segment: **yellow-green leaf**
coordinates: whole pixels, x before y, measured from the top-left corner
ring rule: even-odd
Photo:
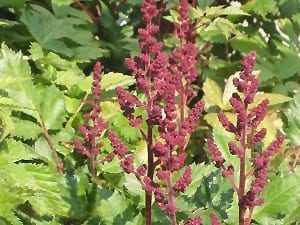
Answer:
[[[269,101],[269,105],[272,105],[281,104],[285,102],[292,100],[292,98],[279,94],[269,93],[260,93],[255,96],[254,103],[253,103],[248,107],[251,108],[252,108],[256,106],[262,101],[265,99],[268,99]]]
[[[222,109],[223,107],[222,97],[222,93],[221,89],[217,83],[213,80],[207,77],[203,85],[204,97],[205,104],[207,108],[211,106],[217,105],[218,106]]]

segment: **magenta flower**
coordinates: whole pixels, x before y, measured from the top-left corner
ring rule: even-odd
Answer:
[[[277,137],[262,153],[256,153],[252,160],[252,168],[248,172],[246,166],[246,161],[251,159],[247,153],[252,146],[262,141],[266,135],[267,131],[264,127],[257,132],[257,128],[263,120],[266,115],[268,108],[269,100],[265,99],[254,108],[249,109],[249,105],[254,102],[258,87],[258,79],[252,72],[255,62],[256,56],[253,51],[243,58],[242,63],[243,69],[240,73],[238,78],[233,79],[233,83],[239,92],[233,94],[230,100],[233,110],[237,117],[237,122],[235,125],[230,122],[223,112],[219,112],[219,121],[226,130],[234,134],[236,140],[228,143],[229,150],[232,155],[236,155],[240,159],[239,170],[239,183],[237,184],[233,179],[234,169],[232,165],[226,167],[225,164],[231,162],[225,162],[223,157],[216,144],[210,139],[207,140],[207,145],[212,159],[215,163],[216,167],[221,168],[223,176],[228,178],[238,195],[239,201],[239,219],[240,225],[250,225],[252,218],[252,214],[254,207],[263,204],[263,199],[259,196],[267,183],[267,178],[268,168],[271,157],[275,155],[284,141],[284,137],[281,133]],[[249,190],[246,190],[246,181],[252,175],[253,179],[251,184]],[[212,215],[212,224],[221,224],[215,221]]]
[[[95,175],[95,168],[96,158],[100,151],[102,144],[99,142],[97,140],[107,128],[107,123],[102,119],[100,115],[101,109],[100,105],[101,85],[100,87],[102,69],[100,62],[97,62],[94,67],[93,72],[93,79],[91,91],[92,95],[92,99],[88,103],[91,109],[90,112],[86,113],[85,118],[85,124],[78,124],[78,129],[83,137],[83,141],[76,137],[73,141],[75,147],[79,152],[87,157],[89,161],[91,175]]]
[[[120,106],[131,125],[139,129],[147,144],[148,160],[147,164],[134,168],[133,159],[128,152],[125,155],[123,146],[113,133],[108,134],[115,151],[119,158],[121,166],[125,172],[134,174],[140,182],[145,192],[146,199],[145,218],[145,225],[151,225],[151,218],[152,196],[154,194],[156,204],[167,214],[172,225],[177,225],[176,218],[176,197],[180,192],[184,192],[192,180],[190,167],[186,168],[183,176],[172,184],[172,173],[183,168],[187,154],[185,150],[188,140],[191,134],[197,126],[198,118],[204,107],[203,101],[196,103],[189,114],[185,116],[185,110],[187,103],[187,99],[192,91],[190,85],[196,80],[197,76],[196,64],[197,62],[197,51],[195,43],[195,35],[192,23],[188,16],[188,0],[181,0],[179,10],[180,15],[179,22],[176,26],[176,32],[181,44],[171,54],[167,54],[162,51],[164,46],[156,37],[159,31],[159,27],[154,22],[160,11],[156,6],[156,1],[152,0],[144,0],[142,6],[141,10],[145,27],[138,30],[141,53],[132,59],[126,59],[125,62],[134,75],[136,82],[137,90],[145,95],[145,101],[141,102],[138,98],[121,88],[116,89]],[[135,111],[138,106],[146,111],[144,116],[135,116]],[[179,117],[177,111],[178,107],[180,112]],[[146,125],[146,130],[141,124]]]

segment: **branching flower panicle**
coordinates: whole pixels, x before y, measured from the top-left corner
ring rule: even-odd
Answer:
[[[85,124],[78,124],[78,129],[83,137],[83,141],[76,137],[73,141],[75,147],[79,152],[87,157],[89,161],[90,171],[92,175],[95,175],[95,164],[97,155],[100,153],[101,144],[98,139],[102,134],[107,127],[107,123],[100,117],[101,109],[100,102],[101,88],[100,84],[101,80],[102,67],[100,62],[97,62],[94,67],[93,72],[93,79],[91,91],[92,95],[92,99],[87,103],[91,109],[85,116]]]
[[[248,152],[252,146],[262,141],[268,131],[264,128],[256,130],[266,115],[268,108],[269,100],[265,99],[254,108],[249,107],[254,100],[258,87],[258,79],[252,72],[255,64],[256,54],[252,52],[243,58],[242,63],[243,69],[240,73],[238,78],[233,78],[233,83],[239,92],[233,94],[230,103],[237,118],[236,126],[230,122],[223,112],[219,112],[219,121],[226,130],[234,134],[236,140],[228,143],[229,150],[232,155],[236,155],[239,159],[239,168],[234,168],[230,163],[225,161],[217,145],[210,139],[207,140],[208,147],[212,159],[217,167],[222,169],[222,174],[229,179],[235,191],[237,192],[239,201],[239,221],[240,225],[248,225],[251,223],[254,207],[262,204],[263,200],[259,195],[263,190],[267,182],[268,167],[271,159],[279,149],[284,140],[284,136],[280,133],[275,140],[261,153],[250,154],[255,157],[249,158]],[[239,184],[235,183],[233,177],[234,169],[239,170]],[[250,177],[253,173],[253,180],[248,190],[246,190],[246,182]],[[252,160],[252,168],[247,168],[246,161]],[[229,163],[229,167],[224,165]],[[248,171],[255,171],[251,173]]]
[[[184,0],[180,1],[180,14],[179,23],[175,25],[180,41],[180,46],[169,55],[163,52],[163,43],[157,40],[156,36],[159,31],[159,27],[154,23],[159,11],[154,0],[144,0],[142,8],[143,19],[145,23],[145,27],[138,30],[141,53],[133,59],[126,59],[126,63],[128,67],[134,74],[138,91],[144,93],[146,99],[143,103],[137,98],[121,88],[116,89],[120,105],[131,126],[137,127],[141,132],[147,144],[148,160],[147,165],[142,165],[135,169],[133,163],[133,158],[129,156],[131,154],[119,154],[125,150],[112,132],[108,135],[120,160],[121,166],[126,173],[132,173],[137,177],[145,191],[146,200],[145,217],[145,224],[151,225],[151,207],[152,195],[154,195],[157,205],[166,212],[172,225],[177,224],[176,219],[176,197],[179,193],[184,192],[192,180],[191,173],[191,167],[187,167],[182,176],[174,183],[172,183],[172,173],[183,168],[186,157],[185,147],[189,137],[196,127],[199,116],[204,108],[204,104],[202,101],[195,104],[189,115],[184,115],[184,110],[187,103],[186,99],[188,95],[189,85],[196,79],[197,75],[196,67],[197,55],[192,24],[188,16],[188,1]],[[145,119],[141,116],[136,117],[134,114],[136,107],[142,107],[146,112]],[[144,120],[148,128],[144,132],[140,125]],[[180,109],[180,118],[178,118],[177,110]],[[160,185],[162,182],[167,186]],[[193,221],[198,221],[197,217]]]

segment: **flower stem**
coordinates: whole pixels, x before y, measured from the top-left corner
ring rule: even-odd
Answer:
[[[247,126],[245,126],[242,131],[241,144],[242,151],[243,151],[241,156],[240,159],[240,179],[238,196],[239,198],[239,223],[240,225],[244,225],[245,209],[242,203],[245,194],[246,176],[246,154],[247,146],[246,148],[247,138]]]

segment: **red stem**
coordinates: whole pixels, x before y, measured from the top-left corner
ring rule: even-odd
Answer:
[[[151,180],[151,181],[153,180],[154,170],[154,160],[152,148],[152,125],[148,125],[147,147],[148,155],[148,168],[147,175]],[[152,223],[152,191],[145,191],[145,196],[146,200],[145,205],[145,225],[151,225]]]
[[[245,225],[245,209],[243,206],[242,202],[244,198],[245,193],[246,177],[246,162],[247,138],[247,125],[244,127],[243,127],[241,135],[241,146],[243,153],[241,157],[240,158],[240,173],[239,190],[238,194],[239,200],[239,224],[241,225]]]
[[[169,204],[170,204],[176,207],[176,204],[174,196],[173,191],[171,180],[171,172],[170,175],[167,180],[167,184],[168,196],[168,200]],[[170,220],[170,224],[173,225],[177,225],[176,217],[176,213],[172,213],[174,214],[168,215],[168,216]]]
[[[155,171],[154,158],[152,149],[153,137],[153,126],[149,120],[151,116],[153,105],[153,100],[151,94],[151,77],[148,73],[148,80],[149,88],[146,93],[147,99],[147,110],[148,120],[147,124],[148,126],[146,143],[147,141],[148,165],[147,176],[149,177],[151,181],[153,181],[154,169]],[[151,225],[152,223],[152,192],[151,190],[149,191],[145,191],[145,225]],[[149,66],[151,65],[150,59],[145,69],[145,76],[147,76]]]

